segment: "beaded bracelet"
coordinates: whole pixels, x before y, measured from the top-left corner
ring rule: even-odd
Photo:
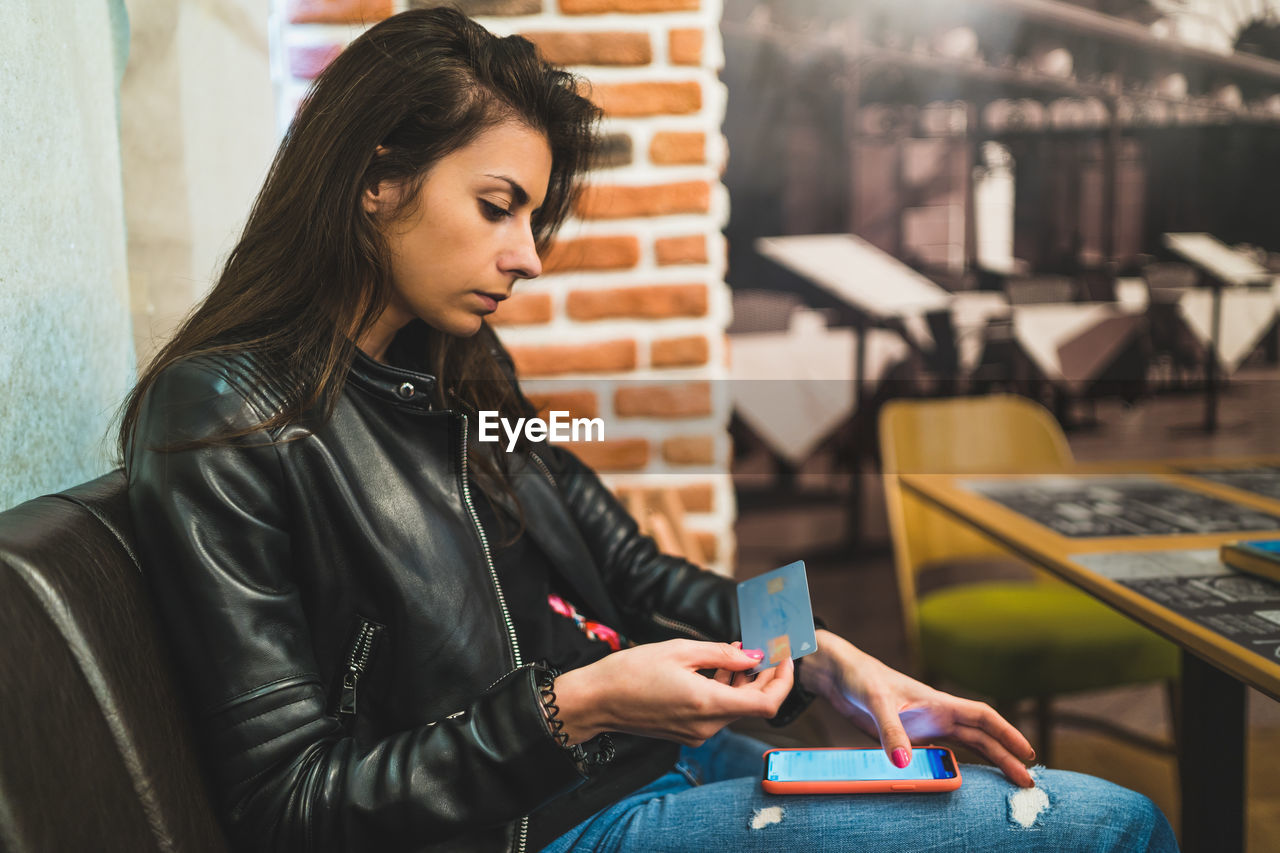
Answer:
[[[612,738],[609,733],[601,733],[587,742],[594,743],[594,747],[590,752],[581,744],[570,745],[568,733],[564,731],[563,721],[559,719],[559,711],[554,690],[554,680],[560,673],[554,669],[547,669],[540,675],[538,683],[541,699],[553,737],[557,744],[571,755],[575,762],[588,766],[601,766],[613,760],[615,756],[615,750]]]

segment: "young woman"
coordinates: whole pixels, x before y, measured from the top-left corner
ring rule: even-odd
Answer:
[[[495,37],[452,10],[400,14],[368,30],[325,70],[302,105],[218,283],[143,375],[127,404],[121,438],[146,569],[187,686],[220,814],[236,850],[781,849],[880,849],[927,844],[1000,849],[1173,849],[1167,823],[1146,799],[1094,779],[1046,771],[1037,778],[1049,804],[1028,830],[1009,820],[1007,797],[1033,781],[1022,762],[1034,756],[1024,737],[985,705],[950,696],[902,676],[825,630],[798,680],[789,662],[752,679],[741,676],[762,654],[737,647],[734,584],[656,550],[591,471],[562,449],[538,444],[509,453],[474,442],[477,412],[528,413],[508,360],[484,320],[520,281],[541,273],[540,251],[566,215],[591,151],[596,110],[577,93],[577,80],[543,63],[527,40]],[[913,742],[947,737],[975,748],[1003,772],[969,767],[959,793],[924,797],[767,797],[758,789],[761,744],[723,731],[733,719],[752,715],[784,722],[819,693],[875,732],[896,764],[905,764]],[[783,819],[753,830],[753,809],[781,804]]]

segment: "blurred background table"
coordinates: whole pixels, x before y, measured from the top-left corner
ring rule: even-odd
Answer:
[[[1272,324],[1276,315],[1275,298],[1272,294],[1274,276],[1254,259],[1233,249],[1207,233],[1166,233],[1163,238],[1166,248],[1193,265],[1199,273],[1198,285],[1203,289],[1187,291],[1180,299],[1180,308],[1205,345],[1205,405],[1203,429],[1210,433],[1217,429],[1217,389],[1220,370],[1230,373],[1257,344],[1262,335]]]
[[[828,328],[821,314],[801,310],[793,313],[788,331],[736,334],[730,338],[730,377],[732,381],[732,402],[736,414],[778,455],[796,467],[802,464],[821,442],[856,414],[858,403],[854,377],[874,386],[889,365],[905,357],[908,348],[898,335],[882,329],[865,329],[866,343],[859,347],[860,333],[846,327]]]

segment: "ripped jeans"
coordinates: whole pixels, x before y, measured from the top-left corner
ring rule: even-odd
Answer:
[[[1040,770],[1035,773],[1038,788],[1023,794],[994,767],[962,765],[962,788],[950,793],[866,795],[768,795],[760,788],[761,756],[767,745],[725,729],[698,748],[684,748],[674,770],[591,817],[543,849],[552,853],[575,851],[634,851],[638,853],[704,853],[772,851],[887,853],[891,851],[1090,851],[1177,851],[1177,843],[1166,818],[1147,797],[1097,778],[1066,771]]]

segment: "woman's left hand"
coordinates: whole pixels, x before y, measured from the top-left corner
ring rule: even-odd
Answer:
[[[806,688],[823,696],[871,735],[878,736],[886,753],[897,766],[904,766],[910,759],[912,742],[928,742],[942,737],[956,741],[986,757],[1017,785],[1030,788],[1035,785],[1023,762],[1034,759],[1034,750],[1021,733],[986,704],[941,692],[894,670],[829,631],[819,631],[819,651],[806,660],[800,674]]]

